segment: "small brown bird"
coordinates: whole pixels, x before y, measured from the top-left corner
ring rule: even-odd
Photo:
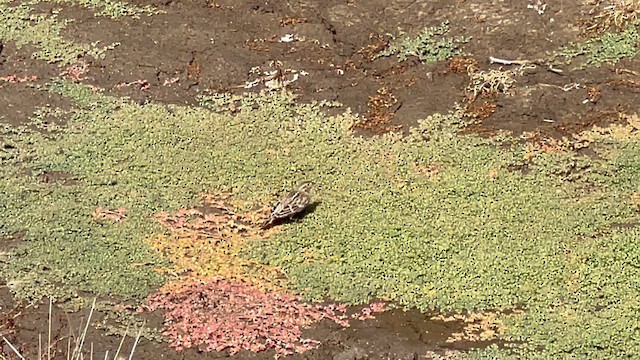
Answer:
[[[278,202],[273,208],[268,219],[266,220],[262,226],[263,229],[267,228],[273,224],[277,220],[289,218],[304,211],[309,204],[311,199],[311,190],[313,186],[312,182],[307,181],[299,184],[291,191],[280,198]]]

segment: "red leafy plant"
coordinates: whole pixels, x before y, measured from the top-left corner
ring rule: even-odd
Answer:
[[[363,308],[358,312],[351,315],[351,318],[363,321],[370,319],[375,319],[375,316],[372,314],[386,312],[388,309],[385,302],[376,302],[368,305]]]
[[[155,215],[157,220],[176,235],[182,237],[223,239],[235,234],[242,233],[244,238],[259,238],[255,224],[260,224],[264,219],[270,208],[265,206],[256,212],[245,212],[237,209],[248,205],[245,203],[231,200],[232,195],[228,193],[203,194],[205,211],[196,209],[181,209],[174,213],[168,213],[162,212]]]
[[[121,88],[134,86],[138,88],[138,90],[148,90],[151,86],[148,81],[143,79],[133,81],[129,82],[121,82],[116,85],[116,88],[120,89]]]
[[[14,74],[10,74],[12,75],[8,75],[0,77],[0,80],[3,81],[10,83],[19,83],[36,81],[38,80],[38,76],[34,75],[30,76],[19,77]]]
[[[341,326],[348,327],[350,318],[364,320],[373,318],[373,314],[387,310],[384,303],[375,303],[348,317],[346,305],[317,305],[302,302],[299,297],[280,293],[287,287],[279,270],[236,256],[245,242],[264,239],[265,233],[256,225],[263,222],[269,211],[269,207],[246,211],[250,204],[234,201],[229,193],[216,193],[204,196],[203,206],[197,209],[181,209],[174,213],[157,213],[154,218],[171,231],[169,235],[153,236],[147,241],[173,264],[167,269],[158,269],[175,275],[174,280],[149,297],[140,311],[164,310],[164,334],[168,339],[170,346],[178,350],[196,347],[206,351],[228,351],[232,355],[242,350],[257,352],[272,349],[279,355],[298,353],[317,347],[318,341],[302,338],[302,328],[324,319],[332,320]]]
[[[78,81],[82,81],[88,79],[82,75],[86,75],[89,71],[89,64],[82,60],[79,61],[79,62],[73,65],[69,66],[63,71],[58,75],[64,77],[68,77],[74,80]]]
[[[199,347],[207,351],[219,351],[228,350],[232,356],[242,350],[259,351],[274,349],[278,355],[288,355],[296,352],[300,353],[317,347],[318,341],[302,338],[302,328],[324,319],[329,319],[344,327],[348,327],[345,305],[315,305],[301,302],[298,296],[262,292],[259,288],[244,282],[234,282],[221,278],[216,278],[209,281],[197,281],[175,285],[150,296],[141,311],[165,310],[164,335],[168,337],[170,346],[178,350],[194,347]]]

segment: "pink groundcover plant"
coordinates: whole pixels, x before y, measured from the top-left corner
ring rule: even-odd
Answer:
[[[194,347],[198,347],[207,351],[219,351],[228,350],[232,355],[242,350],[259,351],[274,349],[278,355],[287,355],[296,352],[300,353],[318,347],[319,341],[302,338],[302,328],[324,319],[329,319],[344,327],[349,327],[346,305],[318,305],[301,302],[298,296],[262,292],[259,288],[244,282],[231,281],[221,278],[207,281],[196,281],[182,284],[158,292],[150,296],[147,303],[141,310],[153,311],[157,309],[165,310],[164,334],[170,340],[170,346],[178,350]],[[384,304],[374,304],[360,315],[370,319],[371,313],[384,311]],[[357,319],[361,316],[351,316]]]

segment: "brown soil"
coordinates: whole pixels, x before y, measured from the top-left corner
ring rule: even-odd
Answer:
[[[464,48],[480,70],[498,69],[498,65],[489,63],[488,57],[535,60],[560,46],[579,39],[578,19],[588,10],[582,1],[566,1],[549,5],[542,16],[521,1],[453,0],[348,0],[251,1],[247,0],[131,0],[136,5],[155,5],[167,14],[115,21],[94,17],[93,11],[74,7],[64,10],[59,16],[74,18],[64,35],[81,42],[122,43],[102,60],[86,59],[88,71],[83,82],[105,89],[108,94],[130,97],[140,102],[151,101],[193,105],[197,94],[221,91],[243,92],[263,89],[264,83],[248,90],[243,86],[258,77],[250,70],[258,66],[261,70],[279,69],[285,79],[291,79],[293,71],[309,73],[291,84],[290,88],[301,95],[301,100],[335,100],[368,117],[359,127],[366,135],[413,126],[420,119],[437,112],[446,112],[469,96],[464,92],[470,79],[456,64],[442,63],[426,65],[410,60],[399,64],[395,58],[370,59],[370,54],[385,46],[385,33],[395,33],[398,27],[410,32],[449,20],[453,36],[465,35],[474,38]],[[616,65],[577,71],[566,66],[561,75],[541,67],[527,71],[518,78],[512,93],[478,98],[470,107],[478,116],[473,131],[490,132],[502,129],[517,132],[536,131],[545,136],[565,136],[594,125],[613,121],[634,102],[640,87],[638,60],[628,60]],[[323,341],[319,349],[292,358],[300,359],[414,359],[453,355],[449,352],[488,345],[466,341],[447,344],[446,339],[461,329],[461,324],[436,321],[418,313],[395,310],[381,315],[376,320],[354,323],[351,328],[341,329],[322,322],[308,331],[307,336]],[[59,98],[33,88],[34,84],[43,84],[65,70],[30,58],[30,48],[17,49],[13,43],[1,43],[0,48],[0,76],[14,75],[25,80],[21,82],[0,81],[0,123],[23,124],[38,105],[67,106]],[[48,309],[16,306],[4,285],[0,290],[0,315],[7,338],[29,358],[34,358],[33,345],[38,343],[38,335],[46,336]],[[225,353],[172,352],[165,345],[143,340],[136,350],[136,359],[149,359],[161,355],[167,359],[205,359],[226,357]],[[56,308],[53,315],[55,333],[64,339],[72,328],[76,332],[84,314],[65,314]],[[120,339],[91,328],[87,341],[94,343],[97,355],[116,348]],[[257,354],[240,353],[235,359],[264,359],[273,357],[273,353]],[[276,41],[287,34],[295,34],[306,41],[282,42]],[[16,358],[4,343],[1,351],[9,358]],[[577,89],[566,90],[568,84],[581,84]],[[129,338],[124,349],[132,345]]]
[[[478,341],[473,338],[474,330],[469,330],[469,322],[434,319],[430,315],[411,310],[394,309],[377,315],[373,320],[351,320],[349,328],[343,328],[330,321],[323,321],[306,330],[304,336],[322,342],[318,349],[287,357],[291,359],[394,359],[399,360],[455,358],[459,352],[487,346],[497,341]],[[27,359],[36,359],[38,355],[38,343],[44,350],[48,341],[48,323],[51,315],[52,358],[65,360],[78,341],[88,320],[89,310],[85,309],[77,312],[65,311],[55,304],[50,314],[48,303],[43,303],[38,306],[27,306],[15,304],[6,286],[0,289],[0,333]],[[211,353],[191,349],[179,352],[169,349],[165,343],[142,337],[134,351],[134,359],[153,359],[161,353],[163,359],[272,359],[276,354],[272,351],[253,353],[245,351],[230,357],[227,352]],[[89,358],[92,352],[96,358],[102,358],[106,352],[113,356],[119,347],[123,335],[114,335],[99,324],[118,325],[102,311],[93,311],[83,346],[85,358]],[[161,329],[162,320],[159,314],[152,313],[145,316],[145,325],[151,328]],[[121,355],[128,356],[134,344],[135,334],[130,334],[123,342]],[[0,356],[9,359],[19,359],[7,343],[0,344]]]

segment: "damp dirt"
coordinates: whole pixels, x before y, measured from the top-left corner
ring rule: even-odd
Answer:
[[[88,309],[76,310],[63,309],[55,303],[49,311],[49,303],[45,302],[35,305],[16,304],[5,283],[1,285],[0,293],[0,332],[5,339],[0,346],[0,352],[6,359],[18,359],[11,345],[26,359],[35,359],[46,353],[47,343],[52,344],[49,350],[52,359],[66,359],[80,340],[84,343],[82,355],[86,358],[102,358],[107,354],[115,355],[118,350],[125,358],[134,350],[135,359],[148,359],[160,357],[164,359],[273,359],[276,354],[272,351],[256,353],[243,351],[232,356],[226,351],[218,352],[204,352],[197,349],[189,349],[177,352],[159,340],[162,318],[160,314],[149,313],[139,318],[153,335],[136,340],[135,330],[123,337],[122,331],[114,331],[118,326],[122,330],[124,326],[113,321],[108,312]],[[300,354],[290,355],[286,359],[330,359],[341,360],[364,359],[393,359],[398,360],[429,359],[456,359],[461,352],[494,344],[504,346],[502,342],[495,340],[477,340],[482,331],[491,331],[491,325],[485,326],[477,319],[446,317],[397,308],[376,315],[375,319],[359,320],[350,320],[350,326],[345,328],[327,320],[315,324],[303,331],[303,337],[319,341],[319,347]],[[354,313],[361,307],[353,307],[348,310]],[[86,336],[82,337],[86,327]]]

